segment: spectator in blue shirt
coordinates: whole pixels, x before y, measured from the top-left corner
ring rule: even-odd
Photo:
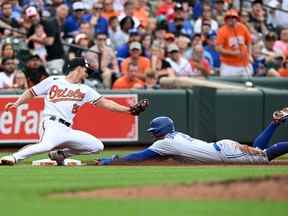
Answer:
[[[85,5],[81,2],[74,2],[72,6],[73,11],[72,15],[68,16],[64,24],[64,31],[66,36],[75,36],[79,31],[81,21],[82,22],[88,22],[89,20],[90,15],[86,14],[85,13]]]
[[[192,36],[193,34],[193,27],[190,20],[186,19],[185,18],[183,8],[181,4],[179,3],[178,2],[175,6],[174,10],[175,12],[175,16],[173,20],[168,23],[168,31],[172,33],[177,36],[183,34]]]
[[[90,22],[94,28],[96,34],[100,32],[105,34],[108,35],[108,20],[102,16],[103,6],[101,3],[97,3],[97,2],[93,4],[92,13],[90,17],[89,18]]]
[[[205,52],[209,54],[211,58],[207,59],[211,61],[212,59],[212,62],[210,62],[210,65],[212,65],[214,70],[216,70],[217,71],[220,67],[221,62],[220,61],[220,57],[219,53],[215,50],[215,44],[216,36],[217,36],[215,32],[211,32],[213,33],[208,34],[206,38],[206,43],[204,47]]]
[[[120,65],[123,60],[124,59],[128,57],[129,57],[129,44],[133,42],[140,42],[141,38],[140,32],[136,29],[131,29],[129,32],[129,38],[128,42],[124,44],[117,49],[117,54],[116,54],[119,65]]]

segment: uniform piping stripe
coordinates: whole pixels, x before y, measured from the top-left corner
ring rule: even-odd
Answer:
[[[104,96],[99,97],[97,100],[90,101],[93,103],[91,104],[95,104]]]
[[[34,88],[30,88],[30,92],[34,95],[32,96],[37,96],[37,95],[33,89]]]

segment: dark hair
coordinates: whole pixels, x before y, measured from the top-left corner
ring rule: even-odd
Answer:
[[[139,67],[138,66],[138,64],[137,63],[133,61],[129,61],[127,69],[128,68],[131,66]]]
[[[133,29],[135,25],[135,23],[132,17],[131,16],[127,16],[123,18],[120,22],[120,26],[121,30],[123,30],[125,23],[129,21],[133,24],[132,25],[131,29]]]
[[[6,0],[7,1],[2,2],[1,6],[2,10],[4,5],[8,5],[8,4],[12,6],[12,3],[10,1]]]
[[[102,31],[97,31],[95,34],[95,38],[96,38],[100,35],[105,35],[107,37],[108,36],[106,32]]]
[[[116,16],[111,16],[108,21],[110,25],[115,19],[118,20],[118,17]]]
[[[265,37],[265,41],[276,41],[277,39],[277,35],[271,32],[270,32],[266,34]]]
[[[14,51],[13,45],[10,43],[4,43],[1,48],[1,51],[5,51],[4,50],[7,46],[11,46]]]
[[[15,58],[11,57],[5,57],[7,58],[3,58],[1,62],[2,64],[2,65],[6,63],[7,61],[11,60],[15,60]]]

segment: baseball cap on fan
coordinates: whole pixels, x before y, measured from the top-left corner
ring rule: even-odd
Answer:
[[[69,71],[71,71],[78,67],[79,66],[83,67],[87,69],[86,71],[88,75],[91,75],[94,71],[93,67],[91,66],[86,58],[80,57],[76,57],[69,61],[67,67]]]
[[[72,6],[73,10],[74,11],[78,11],[85,10],[85,6],[83,2],[79,1],[78,2],[74,2]]]

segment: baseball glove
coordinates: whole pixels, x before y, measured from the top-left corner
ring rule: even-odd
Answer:
[[[149,101],[148,99],[144,99],[142,100],[141,100],[137,103],[134,105],[130,107],[130,111],[129,111],[132,115],[136,115],[136,116],[140,114],[142,112],[146,110],[146,109],[149,105]]]

